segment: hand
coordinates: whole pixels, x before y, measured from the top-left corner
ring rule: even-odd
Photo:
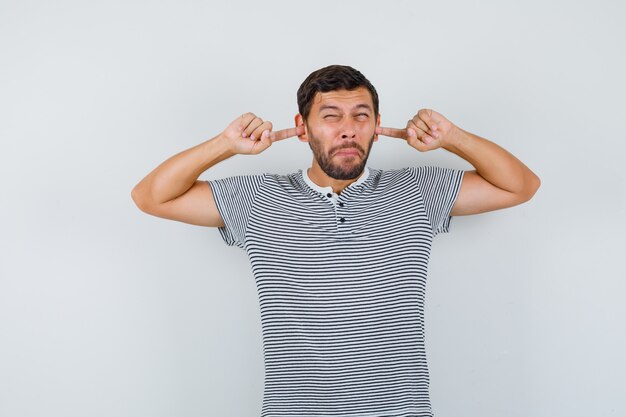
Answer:
[[[221,137],[228,142],[232,152],[236,154],[258,154],[271,146],[273,142],[304,134],[304,126],[300,126],[277,131],[272,131],[273,126],[271,122],[262,120],[252,113],[245,113],[235,120],[222,132]]]
[[[452,142],[456,126],[439,113],[429,109],[421,109],[413,118],[408,121],[405,129],[401,129],[382,127],[376,127],[376,133],[382,135],[392,137],[405,139],[409,145],[422,152],[433,150],[442,147],[446,146]]]

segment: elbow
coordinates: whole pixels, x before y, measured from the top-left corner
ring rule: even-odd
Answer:
[[[140,203],[140,198],[139,193],[137,189],[137,186],[135,186],[131,191],[131,198],[135,204],[136,205],[139,207]]]
[[[146,193],[142,190],[141,183],[133,188],[131,192],[131,198],[135,204],[142,212],[149,213],[149,207],[148,200],[146,197]]]
[[[535,194],[540,187],[541,185],[541,179],[536,175],[534,175],[534,188],[533,195]]]
[[[533,197],[540,187],[541,185],[541,180],[537,175],[533,173],[532,176],[530,183],[531,183],[531,187],[530,185],[531,191],[530,197],[529,199]]]
[[[533,197],[541,186],[541,181],[539,177],[533,173],[532,174],[528,180],[527,179],[527,184],[526,189],[524,193],[524,197],[523,202],[529,201],[529,200],[533,198]]]
[[[143,211],[142,208],[142,203],[141,194],[138,188],[140,186],[136,185],[131,191],[131,198],[135,204],[139,209]]]

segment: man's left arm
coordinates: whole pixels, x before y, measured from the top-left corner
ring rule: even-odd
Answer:
[[[540,179],[524,164],[510,153],[493,142],[463,130],[452,123],[439,113],[429,109],[421,109],[407,124],[406,129],[398,129],[378,127],[376,133],[388,136],[403,138],[413,147],[422,152],[442,148],[456,154],[470,163],[475,169],[464,174],[458,197],[451,211],[452,216],[475,214],[514,206],[527,201],[534,195],[540,185]]]

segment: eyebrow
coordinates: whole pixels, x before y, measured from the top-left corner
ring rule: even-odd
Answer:
[[[333,110],[340,110],[338,106],[330,105],[324,105],[320,106],[319,112],[330,109]],[[354,109],[364,108],[370,111],[372,111],[372,107],[367,104],[362,104],[355,105]]]

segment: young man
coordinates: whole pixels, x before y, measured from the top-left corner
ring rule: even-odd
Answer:
[[[377,91],[361,73],[350,67],[333,65],[311,73],[297,91],[299,111],[293,128],[273,132],[273,125],[249,112],[240,116],[216,137],[176,155],[162,163],[136,186],[131,195],[140,209],[152,215],[198,225],[217,227],[226,243],[247,250],[258,289],[262,322],[265,368],[265,385],[262,416],[432,416],[428,390],[429,381],[424,344],[424,300],[427,268],[432,239],[437,233],[448,231],[451,216],[479,213],[517,205],[530,199],[539,187],[539,178],[511,154],[495,144],[459,128],[434,110],[422,109],[401,129],[381,127]],[[236,154],[258,154],[277,141],[295,136],[308,143],[314,155],[311,167],[289,175],[247,175],[211,181],[199,181],[197,177],[213,165]],[[371,147],[380,135],[401,138],[420,152],[443,148],[470,162],[476,171],[463,171],[433,167],[415,167],[385,171],[365,167]]]

